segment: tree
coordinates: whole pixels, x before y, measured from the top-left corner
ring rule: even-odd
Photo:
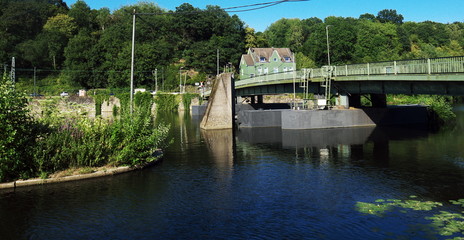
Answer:
[[[251,48],[262,48],[269,47],[269,44],[265,38],[264,34],[262,32],[258,32],[256,33],[254,29],[249,27],[245,27],[245,47],[246,49]]]
[[[107,28],[111,21],[111,13],[109,9],[110,8],[101,8],[101,9],[97,11],[96,21],[100,27],[101,30],[103,31]]]
[[[77,83],[81,86],[86,88],[91,87],[95,87],[92,77],[92,72],[96,69],[92,62],[93,57],[92,50],[95,43],[94,39],[90,35],[89,30],[81,30],[79,34],[72,38],[69,42],[65,50],[64,54],[66,59],[65,62],[65,66],[68,71],[67,73],[72,81]]]
[[[365,14],[360,15],[359,19],[362,20],[364,20],[375,21],[376,19],[375,15],[369,13],[365,13]]]
[[[402,15],[397,13],[397,11],[392,9],[386,9],[379,11],[376,18],[379,22],[384,23],[388,23],[388,22],[396,24],[402,24],[404,19]]]
[[[247,49],[250,48],[254,48],[258,46],[257,41],[256,35],[255,34],[255,30],[252,28],[247,26],[245,29],[245,35],[246,33],[245,40],[245,46]]]
[[[293,38],[294,44],[296,40],[301,39],[302,34],[301,30],[301,26],[297,26],[301,20],[297,19],[292,19],[282,18],[269,26],[264,33],[266,38],[271,46],[279,48],[283,48],[290,47],[290,37],[292,33],[291,30],[293,29],[299,31]]]
[[[77,26],[73,18],[65,14],[59,14],[55,16],[48,19],[43,28],[45,31],[52,32],[56,32],[60,33],[69,38],[73,36],[77,30]]]
[[[93,20],[92,16],[92,12],[90,8],[84,1],[80,0],[78,0],[72,5],[68,13],[68,16],[72,18],[79,28],[80,29],[92,29],[94,21]]]
[[[300,52],[299,52],[295,54],[296,62],[296,67],[297,69],[308,68],[316,68],[316,65],[314,61]]]
[[[0,181],[9,181],[18,179],[20,177],[26,178],[31,177],[34,170],[34,166],[32,158],[32,149],[36,140],[36,129],[30,116],[27,106],[27,100],[23,93],[17,92],[12,81],[5,76],[0,81]]]
[[[373,22],[364,20],[359,23],[358,35],[357,38],[358,40],[355,49],[356,62],[368,62],[383,61],[399,59],[399,55],[401,48],[395,25],[391,23],[387,23]]]

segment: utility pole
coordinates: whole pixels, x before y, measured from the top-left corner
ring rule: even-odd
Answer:
[[[182,93],[185,93],[186,81],[188,72],[185,72],[183,85],[183,89]]]
[[[296,63],[295,59],[295,55],[296,54],[292,53],[293,67],[294,67],[293,72],[293,108],[295,111],[296,107],[295,103],[296,99],[296,67],[295,63]]]
[[[158,90],[158,84],[157,73],[157,69],[155,69],[155,92],[159,91]]]
[[[183,68],[184,67],[180,67],[179,72],[179,93],[182,93],[182,77],[181,72]]]
[[[217,49],[217,77],[219,74],[219,49]]]
[[[327,25],[326,28],[326,32],[327,46],[327,50],[328,64],[329,68],[331,64],[330,59],[330,54],[329,39],[329,35],[328,28],[332,26],[333,25]]]
[[[136,11],[134,8],[133,13],[133,20],[132,39],[132,43],[131,62],[131,68],[130,91],[130,111],[131,115],[133,113],[133,109],[134,81],[134,66],[135,48],[135,33],[136,25],[135,27],[136,21]]]
[[[327,25],[326,28],[327,49],[328,67],[327,76],[325,86],[325,91],[326,105],[329,106],[330,97],[331,91],[331,85],[332,71],[330,58],[330,54],[329,35],[328,28],[332,26],[333,25]]]
[[[10,78],[13,83],[15,83],[15,57],[12,57],[12,63],[11,67]]]
[[[37,96],[36,81],[36,67],[34,67],[34,94],[33,94],[36,98]]]

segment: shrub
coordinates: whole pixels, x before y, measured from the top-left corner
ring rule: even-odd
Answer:
[[[155,101],[157,108],[158,111],[165,112],[174,112],[178,110],[179,103],[176,97],[176,95],[170,94],[162,94],[162,93],[156,95]]]
[[[37,130],[27,108],[27,100],[24,94],[16,91],[14,84],[4,76],[1,80],[0,85],[0,180],[5,181],[22,177],[30,177],[34,171],[32,162],[31,151],[35,141]]]

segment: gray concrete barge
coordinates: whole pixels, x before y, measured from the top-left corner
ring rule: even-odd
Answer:
[[[281,110],[246,110],[238,112],[237,122],[239,127],[244,128],[269,127],[280,127],[283,129],[291,129],[295,130],[304,129],[315,129],[338,128],[354,127],[377,126],[421,125],[426,126],[428,123],[428,112],[427,107],[415,105],[413,106],[392,106],[385,108],[367,108],[339,110],[291,110],[287,109]]]

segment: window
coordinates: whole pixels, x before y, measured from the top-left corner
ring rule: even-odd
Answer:
[[[264,57],[260,57],[260,62],[266,62],[266,58]]]
[[[274,67],[273,72],[274,73],[278,73],[279,71],[278,67]]]
[[[264,69],[264,74],[268,74],[268,67],[267,67],[265,68]]]
[[[288,68],[286,67],[284,67],[283,70],[284,73],[287,73],[288,72]]]
[[[290,67],[289,70],[291,72],[293,72],[293,67]]]
[[[291,62],[291,58],[287,56],[285,58],[284,56],[285,62]]]
[[[253,78],[255,75],[254,74],[250,74],[250,78]]]
[[[256,70],[258,70],[258,75],[262,75],[262,68],[260,67]]]
[[[274,58],[274,62],[277,62],[277,58]]]
[[[244,74],[244,69],[241,69],[241,76],[245,75]]]

